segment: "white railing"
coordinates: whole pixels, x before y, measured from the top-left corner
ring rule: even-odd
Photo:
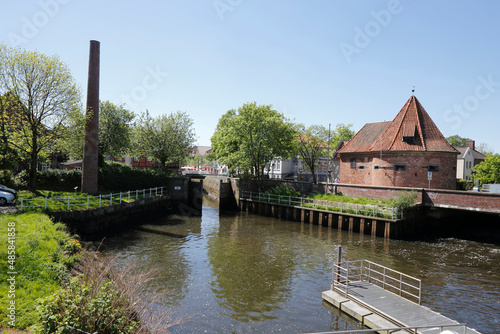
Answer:
[[[75,197],[55,198],[44,198],[30,199],[20,198],[20,211],[25,211],[35,209],[42,209],[46,210],[51,209],[61,209],[69,211],[72,209],[87,209],[113,205],[114,204],[119,204],[125,201],[128,202],[150,197],[162,196],[166,194],[165,187],[158,187],[153,188],[109,194],[83,197],[73,196]]]
[[[361,204],[339,201],[320,200],[302,197],[296,197],[280,195],[275,195],[267,193],[252,192],[242,191],[240,197],[244,199],[250,199],[256,201],[270,203],[274,203],[283,205],[294,206],[309,207],[315,209],[321,209],[329,211],[333,211],[343,213],[347,213],[366,216],[393,219],[403,219],[403,210],[399,210],[398,208],[386,205],[365,204]]]
[[[385,290],[389,291],[414,302],[421,303],[421,280],[370,261],[366,260],[359,260],[355,261],[343,261],[339,264],[333,264],[333,270],[332,289],[336,288],[344,292],[346,296],[349,294],[350,285],[354,283],[365,282],[371,283],[379,286]]]
[[[346,334],[369,333],[388,333],[386,334],[397,332],[404,331],[408,333],[415,333],[415,334],[423,332],[422,330],[439,329],[440,333],[446,330],[459,329],[459,328],[464,330],[460,332],[466,334],[468,329],[467,324],[447,324],[445,325],[432,325],[412,327],[401,327],[387,328],[365,329],[358,329],[335,331],[310,333],[306,334]]]

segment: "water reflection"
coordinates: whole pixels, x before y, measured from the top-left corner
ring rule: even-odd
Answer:
[[[136,258],[144,268],[160,268],[160,277],[156,283],[167,292],[164,306],[171,306],[176,313],[192,317],[183,324],[172,328],[172,333],[276,333],[280,332],[295,333],[339,330],[358,326],[355,321],[321,302],[321,292],[330,286],[332,263],[336,257],[338,245],[342,245],[344,258],[352,260],[367,259],[419,278],[423,281],[423,304],[457,321],[466,323],[484,333],[495,333],[500,316],[500,250],[496,245],[453,239],[443,239],[430,242],[411,242],[388,240],[304,224],[279,220],[248,213],[222,214],[214,207],[204,207],[202,217],[170,216],[150,223],[147,228],[186,236],[181,238],[141,231],[131,231],[106,241],[105,253],[119,255],[125,262]]]
[[[232,318],[242,322],[267,320],[277,318],[271,312],[278,308],[280,304],[286,302],[291,289],[292,272],[295,266],[295,250],[288,244],[289,240],[278,242],[279,236],[264,232],[268,225],[263,225],[252,222],[240,215],[231,218],[222,217],[218,234],[211,237],[208,243],[208,255],[214,279],[211,283],[212,290],[217,298],[220,306],[229,311],[227,314]]]

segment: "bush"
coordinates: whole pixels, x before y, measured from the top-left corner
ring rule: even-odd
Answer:
[[[39,322],[31,329],[36,333],[77,333],[73,328],[91,333],[97,332],[101,334],[128,333],[138,334],[143,333],[167,333],[170,326],[181,323],[181,321],[173,322],[169,310],[159,306],[159,299],[163,294],[148,285],[157,272],[140,270],[133,263],[118,270],[114,269],[119,266],[117,259],[103,257],[99,254],[84,251],[78,269],[82,273],[72,279],[65,289],[57,292],[41,301],[37,308]]]
[[[0,170],[0,184],[4,185],[8,187],[15,187],[14,176],[11,170]]]
[[[298,191],[296,191],[293,189],[284,185],[279,185],[275,187],[266,191],[265,193],[267,194],[276,195],[286,196],[299,197],[303,195]]]
[[[412,192],[406,192],[399,196],[397,199],[393,200],[393,206],[401,210],[414,206],[416,202],[418,199],[418,193],[414,190],[410,191]]]
[[[73,190],[75,186],[80,187],[82,174],[80,170],[69,170],[51,169],[41,171],[37,171],[36,178],[37,176],[37,188],[41,189],[60,190],[65,190],[69,191]],[[16,175],[15,179],[16,185],[20,188],[26,188],[28,184],[29,178],[28,171],[24,170]]]
[[[43,300],[37,309],[40,315],[40,323],[33,328],[35,333],[74,333],[71,327],[92,333],[97,332],[103,334],[128,333],[137,333],[140,326],[136,316],[129,306],[128,300],[122,296],[114,283],[109,280],[98,286],[94,284],[83,281],[83,275],[79,275],[71,280],[66,289],[59,291]]]
[[[165,186],[169,184],[170,177],[174,176],[172,172],[147,169],[134,168],[128,165],[120,163],[115,163],[111,162],[99,169],[99,189],[117,191],[124,191],[140,189],[145,189],[160,186]]]
[[[473,182],[472,181],[462,180],[457,180],[456,189],[459,190],[467,191],[468,190],[472,190],[474,186]]]

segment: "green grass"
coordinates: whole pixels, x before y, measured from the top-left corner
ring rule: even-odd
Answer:
[[[23,201],[23,211],[45,211],[45,203],[46,201],[48,211],[64,211],[68,210],[68,196],[69,198],[69,210],[82,210],[98,208],[107,205],[120,203],[120,197],[119,192],[100,192],[101,198],[97,195],[90,195],[85,193],[75,192],[54,191],[42,190],[38,190],[34,192],[23,190],[18,193],[18,197],[16,201],[17,206],[21,207],[21,199],[30,201]],[[149,191],[145,191],[145,197],[140,191],[136,194],[134,190],[129,197],[127,193],[122,192],[121,202],[133,202],[136,198],[140,199],[149,197]],[[153,191],[152,196],[156,195]]]
[[[358,204],[367,205],[385,205],[392,206],[395,201],[391,199],[385,200],[375,199],[363,197],[351,197],[332,194],[310,194],[306,196],[309,198],[319,200],[325,200],[339,202]]]
[[[36,322],[36,313],[35,309],[38,299],[52,294],[62,287],[60,283],[68,277],[68,268],[75,264],[78,255],[75,255],[75,251],[79,250],[80,244],[71,238],[63,224],[54,224],[46,214],[36,213],[19,213],[15,214],[1,214],[0,219],[0,256],[2,260],[0,264],[0,326],[8,327],[7,308],[11,300],[15,300],[16,312],[16,328],[25,328]],[[15,261],[13,269],[9,267],[8,258],[9,245],[15,245]],[[9,298],[9,285],[6,279],[15,275],[15,298]],[[18,274],[12,275],[6,274],[13,271]]]

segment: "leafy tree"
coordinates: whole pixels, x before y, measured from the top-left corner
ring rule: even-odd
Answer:
[[[465,147],[467,142],[471,140],[470,138],[464,138],[458,135],[451,135],[453,136],[446,137],[446,139],[452,146]]]
[[[29,188],[33,191],[36,187],[36,174],[37,164],[49,154],[55,141],[61,134],[63,122],[71,111],[80,108],[80,94],[68,68],[57,56],[49,56],[33,51],[28,51],[18,48],[9,48],[4,45],[0,45],[0,91],[3,95],[3,103],[4,109],[2,123],[4,145],[11,152],[15,153],[16,161],[29,171]]]
[[[352,124],[337,123],[335,127],[331,134],[330,141],[330,148],[334,150],[338,145],[341,141],[347,141],[351,139],[355,134],[355,133],[352,129],[351,131]]]
[[[184,165],[196,167],[196,169],[197,169],[201,168],[199,167],[206,164],[207,163],[207,159],[202,155],[199,153],[198,153],[193,156],[190,156],[185,159],[185,163]]]
[[[135,117],[134,113],[126,109],[122,106],[118,106],[108,101],[100,101],[99,112],[99,150],[100,164],[102,167],[103,157],[111,155],[120,157],[123,154],[131,151],[132,131],[132,122]],[[83,155],[85,128],[85,115],[83,110],[75,110],[69,114],[64,126],[64,133],[58,142],[58,149],[66,153],[73,159],[81,159]]]
[[[228,165],[233,171],[236,167],[241,171],[249,172],[258,178],[263,177],[264,167],[273,160],[280,158],[287,159],[295,153],[298,131],[296,126],[269,105],[258,105],[254,102],[245,104],[236,111],[232,109],[220,118],[215,132],[211,139],[212,143],[213,156],[221,163]]]
[[[126,109],[122,106],[118,106],[108,101],[100,101],[99,112],[99,151],[102,156],[106,156],[108,155],[121,157],[121,155],[131,150],[132,128],[131,124],[135,117],[134,113]]]
[[[479,181],[480,184],[496,184],[500,183],[500,155],[496,154],[492,155],[488,155],[483,162],[479,163],[479,164],[472,168],[472,171],[476,173],[474,179]]]
[[[194,145],[195,139],[195,134],[192,119],[184,112],[178,112],[153,118],[150,116],[148,110],[140,116],[136,124],[134,132],[134,152],[138,155],[142,155],[147,157],[151,157],[159,162],[164,169],[168,162],[180,161],[187,156],[190,148]]]
[[[479,143],[476,148],[476,150],[486,156],[494,154],[494,151],[488,144],[484,143]]]
[[[327,155],[328,131],[326,128],[320,125],[312,125],[306,129],[301,125],[298,143],[298,152],[301,159],[307,168],[312,174],[314,184],[317,183],[315,171],[316,169],[318,159]]]

